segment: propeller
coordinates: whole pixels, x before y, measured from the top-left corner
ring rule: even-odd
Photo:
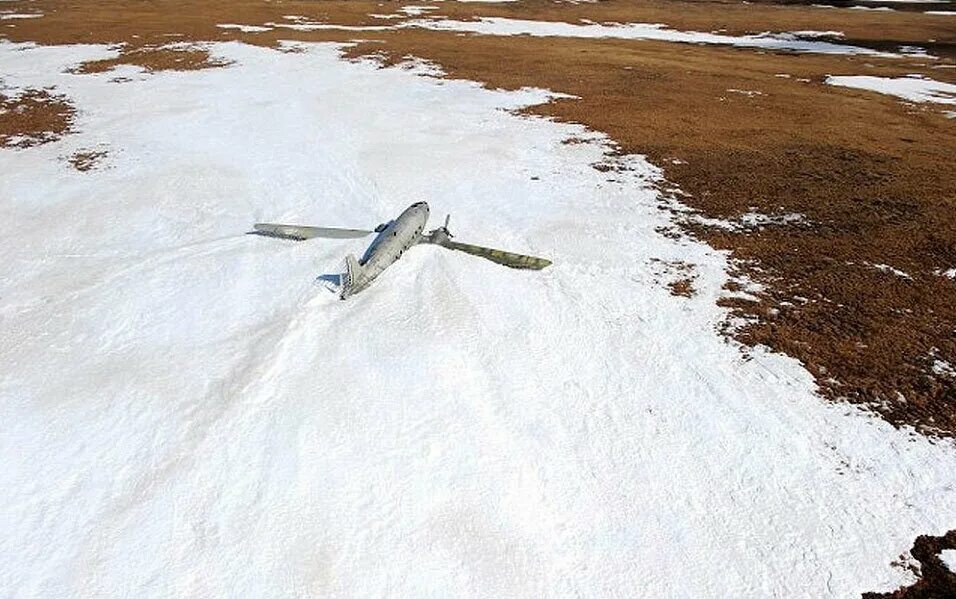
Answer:
[[[315,238],[335,238],[340,239],[364,237],[373,233],[373,231],[367,230],[304,226],[264,223],[256,223],[251,234],[295,240],[300,241]]]
[[[463,252],[480,257],[511,268],[540,270],[552,264],[550,260],[542,258],[510,252],[482,246],[457,242],[450,240],[454,236],[449,232],[450,215],[447,215],[443,226],[431,231],[424,241],[449,249]]]

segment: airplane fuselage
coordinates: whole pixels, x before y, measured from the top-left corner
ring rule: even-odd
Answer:
[[[429,209],[426,202],[418,202],[408,207],[395,219],[384,226],[370,245],[361,259],[357,260],[350,256],[346,259],[347,265],[346,281],[342,288],[341,297],[344,299],[366,288],[387,268],[401,257],[405,251],[420,241],[429,216]]]
[[[379,225],[373,230],[266,223],[255,223],[251,234],[301,241],[317,238],[343,239],[364,238],[374,233],[376,236],[359,260],[352,254],[346,255],[346,272],[319,275],[316,280],[337,293],[343,300],[365,289],[412,246],[424,243],[477,256],[511,268],[540,270],[551,265],[551,260],[451,240],[453,236],[449,231],[450,215],[446,217],[443,225],[423,233],[429,217],[429,208],[426,202],[418,202],[408,207],[394,220]]]

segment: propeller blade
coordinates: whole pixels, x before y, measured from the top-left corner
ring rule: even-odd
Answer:
[[[331,238],[340,239],[365,237],[374,231],[355,229],[332,228],[263,223],[256,223],[251,233],[260,235],[301,241],[316,238]]]
[[[456,242],[448,240],[439,245],[449,249],[456,250],[484,258],[489,260],[512,268],[540,270],[552,264],[551,261],[543,258],[519,254],[486,247]]]

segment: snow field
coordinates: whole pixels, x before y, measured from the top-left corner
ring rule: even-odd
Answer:
[[[843,597],[909,582],[908,572],[889,565],[920,533],[939,534],[956,519],[955,448],[893,428],[853,407],[824,403],[813,391],[812,377],[791,359],[757,350],[745,354],[715,331],[726,313],[714,305],[726,277],[726,257],[704,245],[659,235],[669,216],[658,208],[658,171],[639,156],[626,157],[617,184],[592,167],[610,149],[601,137],[576,126],[515,115],[512,110],[548,100],[546,90],[505,92],[342,59],[333,44],[286,44],[285,52],[235,43],[209,45],[214,56],[233,64],[203,71],[147,74],[124,66],[125,83],[110,82],[118,73],[66,74],[69,65],[115,54],[98,46],[41,47],[0,43],[0,71],[10,87],[54,86],[77,106],[77,134],[27,150],[0,150],[0,213],[9,227],[0,244],[0,453],[0,586],[13,597],[160,596],[732,596]],[[416,247],[360,296],[342,303],[312,282],[362,242],[317,240],[300,244],[244,235],[254,221],[372,227],[417,200],[429,200],[435,224],[449,211],[458,239],[552,258],[555,266],[539,273],[517,271],[435,247]],[[658,281],[660,262],[692,264],[697,295],[674,298]],[[108,152],[101,164],[87,173],[73,171],[63,158],[91,146]]]

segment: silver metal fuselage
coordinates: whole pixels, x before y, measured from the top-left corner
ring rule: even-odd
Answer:
[[[351,256],[347,258],[348,282],[343,287],[341,294],[342,299],[359,292],[367,287],[387,268],[401,257],[406,250],[420,242],[424,228],[429,218],[429,209],[427,203],[419,202],[410,206],[397,218],[386,225],[370,245],[361,259],[356,261]]]

